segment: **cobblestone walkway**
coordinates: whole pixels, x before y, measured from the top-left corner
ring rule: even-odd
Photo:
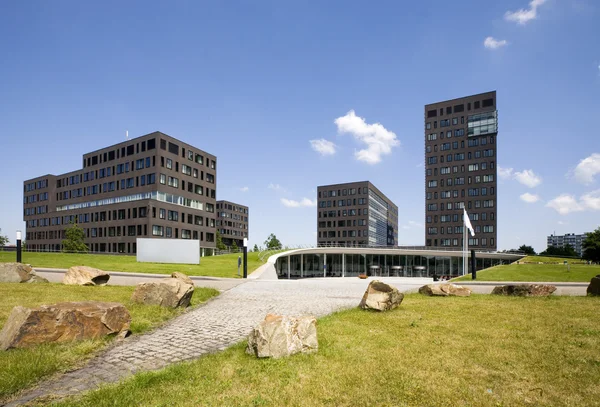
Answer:
[[[177,362],[194,359],[206,354],[222,350],[244,339],[255,325],[262,320],[267,313],[294,315],[310,314],[320,317],[344,308],[356,307],[369,281],[336,281],[316,279],[296,281],[248,281],[222,294],[210,302],[175,319],[165,326],[151,333],[126,339],[93,359],[83,368],[65,374],[54,380],[46,382],[6,406],[16,406],[40,397],[51,396],[62,397],[93,389],[102,384],[118,381],[137,372],[160,369]],[[401,290],[418,287],[422,282],[413,281],[409,284],[395,284]]]

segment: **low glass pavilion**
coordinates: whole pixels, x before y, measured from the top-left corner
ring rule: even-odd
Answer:
[[[453,277],[462,275],[463,263],[463,251],[455,251],[393,248],[312,248],[287,251],[276,255],[275,268],[279,279],[293,279],[317,277],[356,277],[360,274],[381,277],[418,277],[449,276]],[[481,252],[476,254],[476,268],[479,270],[516,261],[524,257],[518,254]]]

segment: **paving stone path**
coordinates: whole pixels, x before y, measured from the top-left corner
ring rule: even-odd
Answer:
[[[163,327],[151,333],[126,339],[105,351],[82,368],[65,374],[53,380],[46,382],[5,406],[16,406],[41,397],[62,397],[97,388],[101,384],[116,382],[137,372],[160,369],[177,362],[194,359],[206,354],[222,350],[246,338],[252,327],[262,320],[267,313],[294,315],[310,314],[320,317],[344,308],[356,307],[369,281],[333,281],[325,279],[295,281],[248,281],[223,293],[206,304],[182,315]],[[402,290],[418,287],[422,282],[413,281],[396,285]]]

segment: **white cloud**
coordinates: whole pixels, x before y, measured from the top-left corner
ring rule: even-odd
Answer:
[[[292,208],[303,207],[315,207],[317,206],[317,202],[315,199],[314,201],[307,198],[303,198],[299,201],[287,199],[285,198],[281,198],[281,202],[284,206]]]
[[[268,186],[269,189],[278,190],[283,190],[283,188],[278,184],[276,184],[270,183]]]
[[[329,155],[334,155],[336,152],[336,145],[332,142],[325,139],[317,139],[309,141],[313,150],[324,156]]]
[[[375,164],[380,162],[382,155],[386,155],[391,153],[393,147],[400,145],[395,133],[388,130],[379,123],[371,124],[367,124],[364,118],[358,117],[352,109],[345,116],[339,117],[334,121],[340,134],[347,133],[352,134],[357,141],[366,144],[366,148],[355,152],[355,158],[360,161],[363,161],[369,164]]]
[[[498,176],[503,179],[508,179],[512,178],[513,172],[513,168],[505,168],[498,166]]]
[[[245,186],[239,189],[241,190],[239,191],[246,192],[249,190],[249,187]]]
[[[581,160],[576,167],[574,171],[574,176],[577,181],[581,183],[586,185],[590,184],[594,182],[594,177],[600,173],[600,153],[594,153],[588,157]]]
[[[535,174],[533,170],[522,170],[524,171],[514,173],[514,177],[518,182],[531,188],[538,186],[542,181],[541,177]]]
[[[524,25],[530,21],[537,18],[537,11],[538,7],[545,3],[547,0],[532,0],[529,4],[529,9],[520,9],[514,12],[508,11],[505,14],[505,19],[508,21],[512,21],[516,22],[521,25]]]
[[[490,36],[485,38],[484,43],[484,47],[490,49],[494,50],[505,46],[509,43],[505,40],[498,40]]]
[[[420,227],[424,226],[422,224],[415,221],[412,221],[412,220],[408,222],[409,225],[415,227]]]
[[[574,196],[567,194],[562,194],[548,202],[546,206],[556,210],[560,215],[566,215],[572,212],[576,212],[584,210],[584,207],[576,200]]]
[[[586,194],[582,196],[580,200],[582,205],[587,209],[594,210],[600,210],[600,188],[599,190],[593,191]]]
[[[556,222],[560,225],[568,225],[569,223],[570,222],[561,221]]]
[[[540,198],[538,195],[527,193],[523,193],[525,194],[520,195],[520,199],[525,202],[528,203],[533,203],[537,202]]]

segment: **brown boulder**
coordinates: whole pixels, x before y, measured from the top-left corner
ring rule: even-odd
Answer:
[[[318,351],[318,345],[316,325],[316,320],[314,316],[291,317],[272,314],[268,314],[262,322],[252,330],[248,338],[248,344],[246,352],[260,358],[265,357],[279,358],[289,356],[298,353],[310,353]]]
[[[370,283],[361,300],[359,307],[363,309],[372,309],[380,311],[387,311],[398,307],[401,303],[404,297],[404,295],[398,291],[398,289],[382,282],[377,280],[375,280]]]
[[[106,285],[110,277],[109,273],[102,270],[86,266],[73,266],[68,269],[63,279],[63,284],[69,285],[98,286]]]
[[[556,287],[552,285],[534,284],[521,284],[517,285],[513,285],[497,286],[493,289],[492,294],[500,295],[515,296],[546,296],[551,295],[555,290],[556,292]]]
[[[171,274],[171,278],[176,278],[187,284],[194,286],[194,283],[192,279],[188,276],[182,273],[178,272],[174,272]]]
[[[44,343],[61,342],[88,339],[95,339],[110,335],[125,336],[129,331],[131,319],[129,312],[122,304],[89,301],[87,302],[68,302],[51,305],[43,305],[37,308],[28,308],[20,306],[14,307],[0,334],[0,350],[6,350],[12,348],[25,348]]]
[[[131,298],[132,301],[149,305],[160,305],[166,307],[185,307],[189,306],[194,290],[194,286],[186,283],[177,278],[168,278],[155,282],[142,283],[138,284]]]
[[[468,288],[462,286],[449,283],[445,283],[443,284],[431,284],[423,286],[419,289],[419,293],[430,296],[456,296],[465,297],[470,296],[471,290]]]
[[[587,294],[593,295],[600,296],[600,275],[596,275],[598,276],[592,278],[588,287],[587,288]]]
[[[0,263],[0,283],[29,283],[48,282],[48,280],[42,277],[38,276],[29,264],[25,264],[13,262],[8,263]]]

